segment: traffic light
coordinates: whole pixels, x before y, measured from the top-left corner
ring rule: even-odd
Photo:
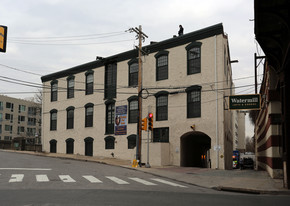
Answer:
[[[143,118],[142,121],[142,130],[148,131],[147,130],[147,118]]]
[[[149,123],[148,124],[149,130],[153,131],[153,113],[149,113],[148,115],[148,119]]]

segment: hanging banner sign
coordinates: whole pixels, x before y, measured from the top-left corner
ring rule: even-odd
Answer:
[[[250,94],[248,95],[235,95],[229,96],[229,109],[232,110],[260,110],[261,108],[261,95],[259,94]]]
[[[124,106],[118,106],[116,107],[115,124],[115,135],[127,135],[127,105],[122,105]]]
[[[7,36],[7,27],[5,26],[0,25],[0,52],[6,52],[6,48]]]

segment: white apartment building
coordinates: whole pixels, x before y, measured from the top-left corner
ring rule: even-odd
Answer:
[[[27,143],[40,144],[41,126],[41,105],[34,102],[21,99],[14,98],[2,95],[0,95],[0,140],[12,141],[15,138],[20,137],[27,140]]]
[[[149,164],[154,165],[169,165],[226,169],[232,168],[232,151],[233,147],[232,116],[231,111],[225,109],[227,103],[225,97],[230,95],[232,91],[232,75],[229,50],[228,39],[224,32],[222,23],[159,42],[155,42],[142,48],[149,54],[142,57],[143,67],[143,91],[142,118],[146,117],[150,111],[154,114],[154,131],[150,132],[149,151]],[[43,95],[43,128],[42,133],[43,151],[50,152],[111,157],[131,160],[135,159],[136,151],[137,118],[138,112],[137,88],[138,72],[138,50],[131,50],[126,52],[100,59],[42,77],[44,90]],[[145,163],[147,155],[147,131],[142,131],[141,161]],[[116,119],[121,120],[121,125],[117,124]]]

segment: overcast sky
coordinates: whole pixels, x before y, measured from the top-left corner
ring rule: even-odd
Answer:
[[[69,68],[95,60],[97,56],[109,56],[132,49],[138,43],[135,39],[135,35],[125,31],[132,27],[142,26],[143,32],[149,36],[144,45],[148,44],[152,41],[160,41],[170,38],[178,33],[178,25],[182,23],[185,33],[190,32],[223,22],[224,30],[228,35],[231,59],[240,61],[236,64],[232,64],[234,82],[237,87],[247,85],[254,84],[254,52],[262,53],[256,45],[254,35],[254,21],[249,21],[254,18],[253,0],[205,0],[201,1],[193,0],[109,0],[105,1],[95,0],[0,0],[0,24],[8,27],[7,53],[0,53],[0,94],[20,98],[32,97],[38,88],[15,84],[14,79],[19,80],[41,84],[40,76]],[[237,89],[236,93],[243,94],[254,93],[254,86]],[[247,135],[252,137],[253,133],[247,120]],[[258,72],[261,74],[262,68]]]

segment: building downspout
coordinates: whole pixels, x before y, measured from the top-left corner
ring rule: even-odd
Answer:
[[[217,69],[217,54],[216,50],[217,46],[217,36],[215,35],[214,47],[215,57],[214,68],[215,66],[215,82],[216,98],[216,169],[220,168],[219,167],[219,148],[220,150],[219,143],[219,139],[218,132],[219,134],[218,123],[218,86]]]

